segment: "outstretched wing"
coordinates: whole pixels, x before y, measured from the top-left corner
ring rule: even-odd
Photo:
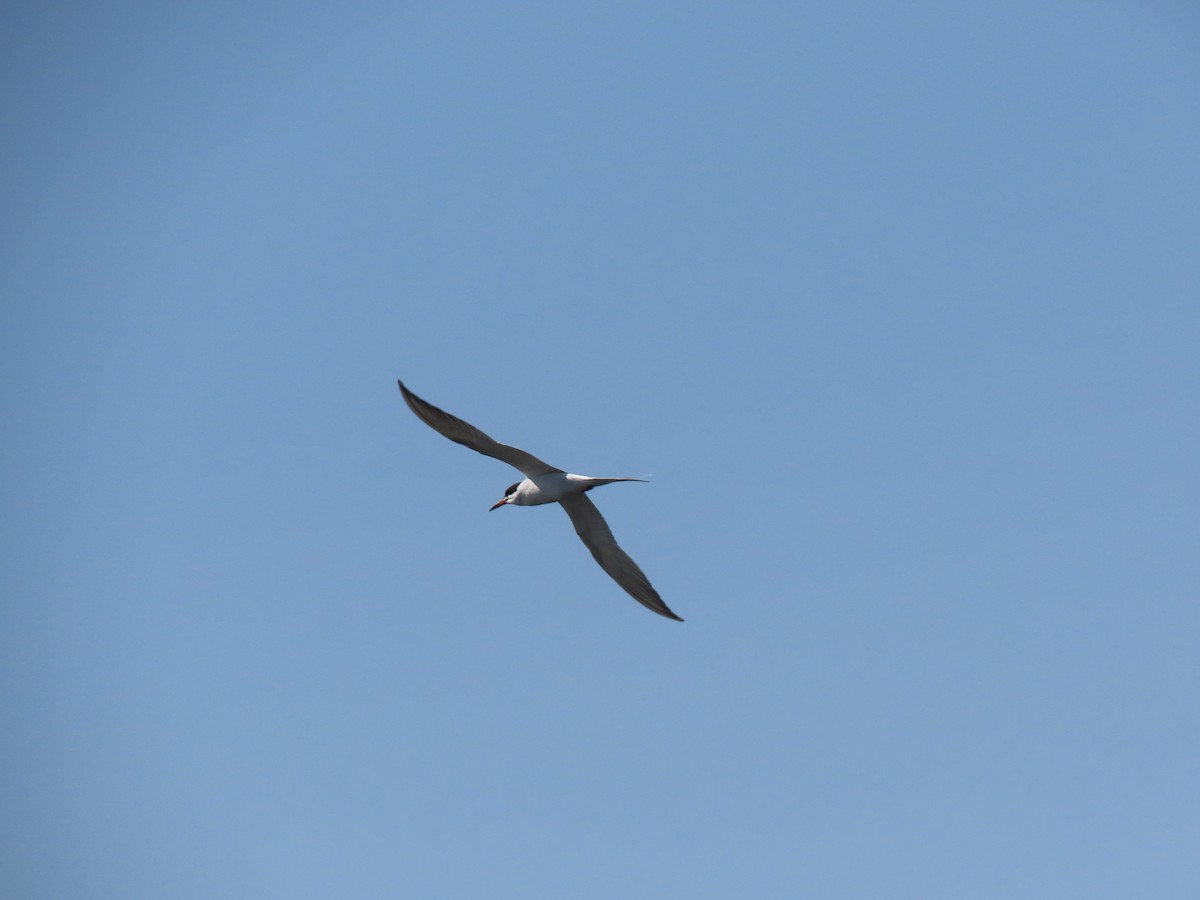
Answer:
[[[636,600],[654,612],[677,621],[684,621],[669,609],[638,566],[619,546],[606,522],[597,508],[584,493],[566,495],[559,501],[571,519],[577,533],[601,567],[627,592]]]
[[[468,423],[430,404],[408,390],[402,382],[398,381],[399,388],[408,406],[421,420],[447,438],[483,454],[500,460],[514,467],[529,477],[533,477],[563,471],[544,462],[526,451],[500,443]]]

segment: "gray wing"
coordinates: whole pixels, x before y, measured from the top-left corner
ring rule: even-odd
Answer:
[[[559,501],[571,519],[577,533],[601,567],[627,592],[636,600],[654,612],[677,621],[684,621],[669,609],[638,566],[617,544],[606,522],[597,508],[584,493],[566,495]]]
[[[430,404],[409,391],[402,382],[398,380],[400,390],[408,406],[421,420],[447,438],[483,454],[505,462],[530,477],[563,471],[546,463],[527,452],[498,442],[468,423]]]

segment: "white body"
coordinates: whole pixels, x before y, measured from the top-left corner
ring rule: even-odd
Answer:
[[[558,502],[567,496],[582,493],[594,487],[615,482],[641,480],[629,478],[599,478],[561,472],[554,472],[527,478],[518,484],[514,492],[505,498],[505,503],[521,506],[532,506]]]

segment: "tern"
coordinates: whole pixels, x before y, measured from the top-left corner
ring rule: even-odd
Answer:
[[[434,406],[411,392],[399,379],[399,388],[409,408],[425,423],[448,439],[513,466],[526,477],[508,487],[502,499],[492,506],[491,511],[505,505],[532,506],[558,502],[568,514],[579,536],[603,570],[637,601],[662,616],[679,621],[684,621],[666,605],[637,564],[619,547],[602,515],[585,493],[596,487],[618,482],[647,481],[640,478],[591,477],[569,473],[546,463],[526,451],[498,442],[468,423]]]

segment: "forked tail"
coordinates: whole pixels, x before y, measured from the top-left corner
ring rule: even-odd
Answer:
[[[595,487],[620,482],[639,482],[648,483],[648,479],[631,477],[597,478],[582,476],[578,476],[579,481],[584,483],[583,491],[588,491]]]

